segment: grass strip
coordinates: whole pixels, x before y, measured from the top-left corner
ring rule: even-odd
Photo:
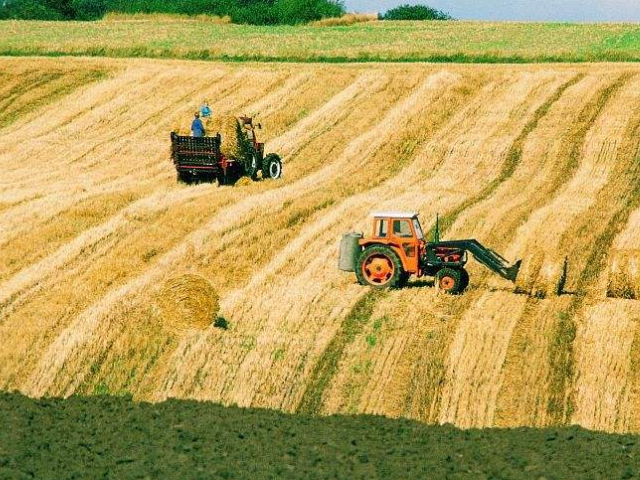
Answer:
[[[354,63],[401,63],[468,64],[534,64],[557,63],[640,63],[640,53],[617,53],[565,54],[559,55],[481,54],[458,53],[450,54],[431,54],[417,53],[393,55],[360,52],[354,56],[336,54],[332,55],[315,53],[293,54],[287,55],[250,53],[234,55],[219,53],[208,50],[195,50],[183,51],[170,49],[143,47],[137,46],[120,48],[92,47],[73,48],[68,50],[54,50],[36,47],[12,48],[0,48],[0,56],[11,57],[29,57],[36,56],[57,58],[69,56],[82,57],[163,59],[175,59],[233,63],[259,62],[264,63],[327,63],[331,64]]]
[[[322,405],[323,395],[325,390],[338,370],[339,363],[345,349],[362,331],[364,327],[371,319],[375,305],[382,298],[387,295],[387,291],[371,289],[359,299],[342,323],[339,330],[333,338],[317,362],[312,371],[304,393],[297,410],[299,413],[312,414],[318,414]]]

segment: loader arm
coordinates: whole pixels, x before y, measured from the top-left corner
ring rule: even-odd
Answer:
[[[515,283],[522,261],[519,260],[513,264],[511,264],[499,254],[483,245],[474,239],[463,240],[441,241],[434,245],[439,247],[456,248],[470,252],[477,261],[502,277]]]

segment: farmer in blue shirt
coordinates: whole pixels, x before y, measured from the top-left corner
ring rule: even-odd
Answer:
[[[195,137],[200,138],[205,136],[205,129],[202,120],[201,121],[199,112],[195,112],[195,119],[193,120],[191,129],[192,131],[192,136]]]
[[[201,108],[200,112],[202,117],[205,118],[211,117],[212,112],[209,106],[207,101],[205,100],[203,105]]]

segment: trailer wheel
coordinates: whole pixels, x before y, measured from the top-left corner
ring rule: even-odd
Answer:
[[[356,267],[356,275],[360,284],[378,288],[395,288],[400,286],[403,277],[405,273],[401,262],[398,256],[391,248],[385,246],[377,245],[368,247],[361,253],[358,259]]]
[[[190,174],[186,172],[178,172],[177,175],[177,180],[179,183],[183,183],[188,185],[192,183],[192,178]]]
[[[269,154],[263,159],[262,170],[264,179],[268,178],[273,179],[279,179],[282,175],[283,168],[282,167],[282,163],[280,157],[276,154]]]
[[[436,285],[439,290],[449,294],[456,294],[462,292],[462,276],[460,271],[448,268],[444,268],[436,273]]]

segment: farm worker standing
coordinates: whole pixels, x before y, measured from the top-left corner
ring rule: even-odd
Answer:
[[[210,117],[212,113],[207,101],[205,100],[200,112],[202,116],[202,117],[206,118]]]
[[[196,111],[194,120],[193,120],[191,129],[192,131],[192,136],[200,138],[205,136],[205,129],[202,120],[200,119],[200,115],[198,111],[197,113]]]

